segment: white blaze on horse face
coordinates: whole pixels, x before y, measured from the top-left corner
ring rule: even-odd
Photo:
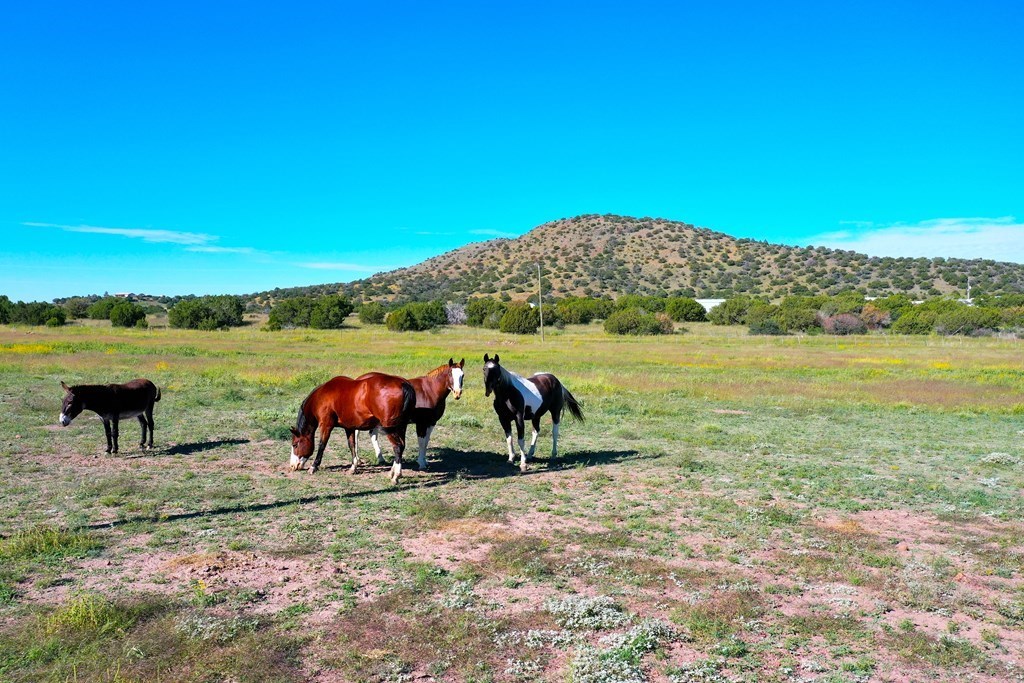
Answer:
[[[297,471],[303,468],[308,460],[308,458],[302,458],[296,455],[293,447],[291,452],[290,461],[290,466],[293,471]]]
[[[452,374],[453,394],[456,400],[460,399],[463,388],[464,373],[462,369],[455,367],[452,370]]]

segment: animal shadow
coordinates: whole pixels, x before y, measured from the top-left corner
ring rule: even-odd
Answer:
[[[249,439],[241,439],[232,438],[227,439],[178,444],[170,447],[163,452],[164,455],[190,455],[216,449],[225,446],[232,446],[250,443]]]
[[[470,451],[439,448],[434,451],[434,457],[429,464],[428,473],[438,473],[452,479],[457,474],[466,478],[476,479],[499,478],[514,476],[524,476],[519,472],[518,463],[509,465],[506,455],[498,451]],[[548,456],[536,456],[528,462],[529,470],[524,474],[528,475],[550,470],[564,469],[569,467],[609,465],[641,457],[640,453],[634,450],[622,451],[579,451],[567,452],[553,459]]]

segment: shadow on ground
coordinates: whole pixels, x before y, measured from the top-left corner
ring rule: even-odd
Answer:
[[[321,494],[264,503],[242,504],[195,511],[154,516],[139,516],[85,525],[81,529],[107,529],[138,523],[162,523],[225,515],[252,513],[292,506],[300,506],[332,501],[353,500],[401,490],[424,490],[443,486],[458,478],[465,480],[476,480],[537,475],[568,467],[609,465],[644,457],[634,450],[618,451],[584,451],[567,453],[555,460],[548,458],[531,461],[527,473],[520,473],[517,465],[509,465],[505,457],[493,452],[465,451],[444,448],[435,451],[428,470],[413,478],[402,480],[397,487],[389,485],[379,488],[332,494]],[[246,443],[246,440],[227,440],[219,442],[203,442],[195,444],[184,444],[176,448],[192,448],[188,453],[200,451],[220,445]],[[383,472],[390,469],[390,464],[383,466],[360,464],[359,473],[384,478]],[[338,476],[340,470],[347,470],[350,465],[341,463],[322,468],[319,476]]]
[[[190,455],[226,446],[231,446],[251,443],[248,439],[233,439],[228,439],[179,444],[174,445],[162,451],[157,450],[150,452],[154,455]],[[147,453],[142,453],[134,457],[145,457]]]

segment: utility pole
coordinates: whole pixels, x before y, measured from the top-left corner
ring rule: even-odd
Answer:
[[[542,292],[541,269],[541,265],[539,261],[537,262],[538,282],[538,304],[540,316],[540,328],[541,340],[543,344],[544,338],[543,309],[542,302]]]

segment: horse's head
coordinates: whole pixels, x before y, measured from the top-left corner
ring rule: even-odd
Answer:
[[[489,358],[487,353],[484,357],[484,369],[483,367],[484,378],[485,396],[489,396],[491,392],[496,390],[501,380],[501,369],[499,363],[499,356],[496,354],[493,358]]]
[[[294,427],[291,428],[292,438],[292,446],[290,460],[290,466],[293,471],[297,471],[303,469],[313,452],[314,445],[313,434],[313,430],[305,430],[301,432]]]
[[[63,402],[59,418],[59,424],[66,427],[82,412],[85,407],[84,400],[74,392],[73,388],[68,386],[62,381],[61,386],[66,392]]]
[[[463,390],[464,370],[464,357],[456,364],[451,357],[448,362],[450,373],[450,388],[456,400],[460,399]]]

